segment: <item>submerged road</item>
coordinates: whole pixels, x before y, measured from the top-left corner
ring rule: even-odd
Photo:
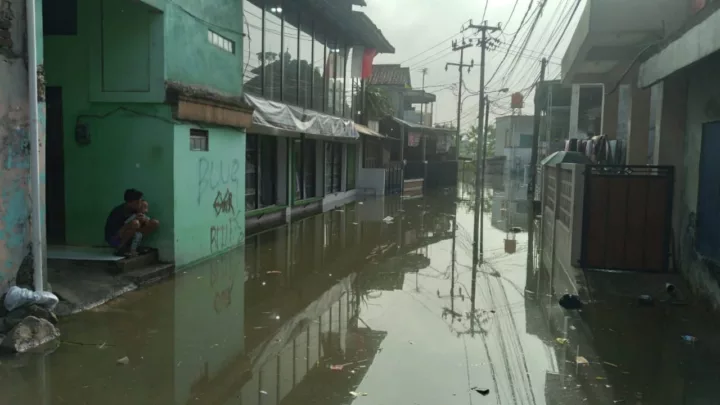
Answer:
[[[472,215],[467,204],[448,196],[403,201],[393,198],[358,203],[248,238],[245,248],[189,270],[164,283],[126,295],[100,308],[62,320],[63,343],[54,352],[0,359],[0,404],[34,405],[85,404],[323,405],[358,404],[460,405],[477,404],[716,404],[717,398],[703,396],[717,386],[716,352],[709,346],[684,344],[678,328],[688,330],[700,321],[687,318],[685,326],[669,319],[668,311],[656,308],[644,313],[626,303],[599,302],[596,310],[579,317],[558,313],[557,302],[533,269],[526,269],[527,234],[506,234],[488,212],[485,223],[485,263],[478,269],[476,291],[472,297]],[[505,253],[505,239],[516,238],[516,253]],[[116,362],[127,356],[127,365]]]

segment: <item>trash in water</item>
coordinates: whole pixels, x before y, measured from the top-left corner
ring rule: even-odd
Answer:
[[[697,341],[697,338],[693,336],[689,335],[685,335],[683,336],[682,337],[683,341],[690,343],[692,343]]]
[[[595,380],[604,380],[607,378],[599,376],[595,378],[597,379]]]
[[[619,367],[615,364],[605,361],[603,363],[609,366],[611,366],[616,368]]]
[[[642,306],[652,306],[654,305],[654,301],[651,295],[640,295],[638,298],[638,304]]]
[[[117,364],[121,365],[125,365],[129,364],[130,361],[128,357],[126,356],[117,360]]]
[[[282,272],[280,271],[274,270],[276,271],[267,271],[266,274],[282,274]]]
[[[358,205],[362,205],[365,203],[361,202],[358,202]]]
[[[411,340],[407,342],[410,344],[412,345],[415,343]]]
[[[576,359],[576,363],[580,365],[588,365],[589,363],[589,362],[585,357],[581,356],[577,356]]]
[[[580,309],[584,306],[582,302],[577,295],[566,294],[561,297],[559,301],[559,305],[565,309],[571,310],[575,310]]]
[[[339,365],[331,365],[330,368],[331,370],[336,371],[342,371],[344,369],[345,365],[343,364]]]
[[[266,391],[262,390],[258,392],[260,392],[260,394],[264,395],[268,395],[268,393]]]
[[[364,392],[359,392],[351,391],[349,392],[352,396],[356,397],[363,396],[367,396],[368,394]]]
[[[560,345],[566,344],[568,343],[568,339],[564,338],[561,338],[559,337],[555,339],[557,343],[562,344]]]
[[[470,388],[483,396],[487,396],[490,392],[490,390],[488,389],[481,389],[477,387]]]
[[[394,218],[392,216],[388,216],[384,218],[383,221],[384,222],[390,224],[388,223],[392,223]]]

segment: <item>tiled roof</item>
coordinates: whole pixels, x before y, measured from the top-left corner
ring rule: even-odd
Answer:
[[[402,86],[407,88],[411,88],[411,82],[410,69],[407,67],[403,67],[398,64],[375,64],[373,66],[372,75],[370,79],[370,85],[385,85]]]

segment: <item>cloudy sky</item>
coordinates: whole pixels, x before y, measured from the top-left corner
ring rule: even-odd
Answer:
[[[368,6],[362,9],[372,19],[395,48],[397,53],[378,55],[374,63],[398,63],[411,68],[413,87],[420,88],[422,84],[422,68],[429,69],[425,79],[426,90],[436,94],[435,122],[456,122],[458,69],[450,67],[445,71],[445,62],[459,62],[459,52],[451,51],[451,40],[478,38],[474,30],[460,31],[471,20],[479,25],[484,13],[489,25],[502,24],[504,30],[494,35],[500,42],[498,48],[487,53],[486,81],[492,78],[486,88],[490,91],[508,87],[511,92],[527,90],[539,76],[540,60],[543,56],[549,59],[547,78],[559,78],[560,63],[585,4],[585,0],[545,0],[545,4],[536,0],[366,0]],[[472,47],[465,50],[465,63],[474,60],[476,66],[470,73],[464,72],[464,81],[467,89],[463,89],[463,98],[470,95],[464,102],[461,124],[464,129],[476,121],[478,110],[478,96],[471,95],[479,90],[479,74],[480,48]],[[509,114],[509,97],[500,93],[489,96],[498,100],[492,103],[491,114],[496,116]],[[533,114],[530,92],[523,114]],[[561,33],[568,27],[562,39]]]

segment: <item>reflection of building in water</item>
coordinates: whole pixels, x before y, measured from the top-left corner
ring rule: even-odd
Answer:
[[[523,229],[527,228],[528,215],[527,186],[522,181],[522,177],[505,175],[503,179],[502,189],[493,188],[491,222],[492,226],[505,232],[509,232],[511,228],[516,227]]]

